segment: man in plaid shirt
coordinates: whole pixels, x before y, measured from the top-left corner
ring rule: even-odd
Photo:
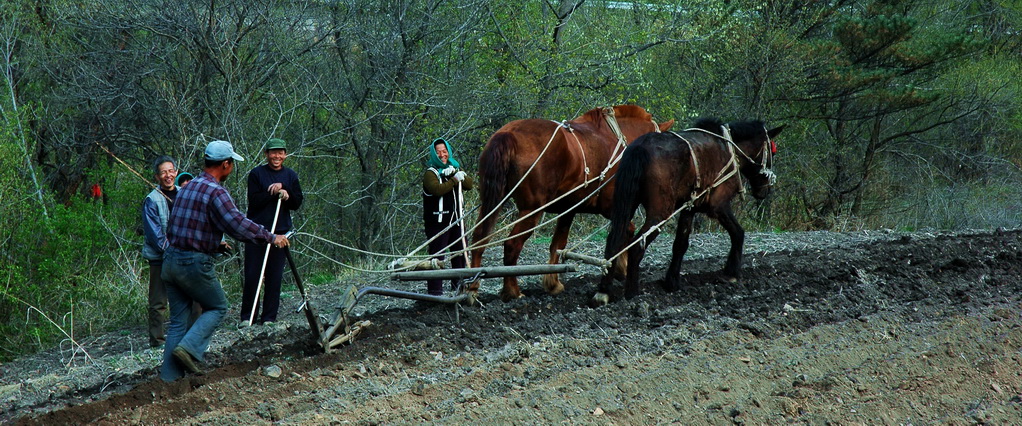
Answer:
[[[221,184],[234,170],[236,161],[244,161],[243,157],[234,152],[230,142],[218,140],[209,143],[205,150],[204,172],[179,191],[169,220],[167,232],[170,245],[164,255],[162,278],[166,285],[170,310],[170,324],[167,331],[163,364],[160,374],[161,379],[169,382],[182,377],[185,370],[195,373],[201,373],[200,367],[212,335],[225,316],[228,306],[223,289],[215,274],[213,255],[220,251],[224,232],[239,240],[266,244],[271,242],[278,247],[289,246],[286,236],[273,234],[265,228],[248,219],[239,211],[230,195]],[[192,324],[187,323],[193,300],[201,305],[203,312]]]

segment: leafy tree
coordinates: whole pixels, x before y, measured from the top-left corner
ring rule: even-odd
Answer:
[[[876,200],[880,208],[890,197],[879,187],[873,186],[875,174],[881,167],[883,157],[897,149],[914,149],[932,131],[961,119],[976,111],[975,94],[950,93],[936,85],[942,72],[983,49],[982,41],[953,25],[923,26],[920,20],[941,18],[940,14],[926,15],[919,2],[892,0],[850,5],[837,16],[830,27],[832,34],[818,33],[803,46],[813,57],[832,58],[807,69],[805,90],[788,100],[799,106],[800,117],[822,120],[826,126],[826,135],[818,135],[817,156],[825,161],[822,179],[817,181],[806,176],[803,182],[816,184],[825,189],[821,194],[805,191],[810,198],[805,203],[819,220],[846,213],[856,216],[866,213],[866,200],[871,191],[880,191]]]

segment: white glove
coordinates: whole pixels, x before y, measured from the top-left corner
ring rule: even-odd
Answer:
[[[466,176],[466,173],[463,171],[459,171],[454,174],[454,179],[460,182],[464,180]]]
[[[450,176],[456,172],[457,170],[455,167],[451,166],[448,167],[442,170],[442,174],[445,176]]]

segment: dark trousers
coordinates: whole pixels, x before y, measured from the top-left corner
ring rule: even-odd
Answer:
[[[462,230],[461,225],[453,227],[445,232],[429,243],[429,253],[441,262],[444,262],[446,256],[440,252],[450,244],[454,243],[449,250],[452,251],[460,251],[464,249],[464,245],[462,241]],[[447,222],[435,223],[427,222],[425,226],[425,232],[428,239],[440,233],[448,224]],[[427,280],[427,293],[433,295],[443,295],[443,285],[442,280],[438,279]],[[466,267],[465,255],[459,253],[451,258],[451,267],[457,269]],[[455,279],[451,281],[452,289],[455,291],[461,279]]]
[[[244,281],[241,311],[241,321],[248,321],[252,316],[252,310],[255,309],[254,321],[261,323],[276,321],[280,303],[281,286],[286,257],[285,248],[278,248],[270,246],[270,251],[265,272],[265,277],[260,294],[262,298],[262,310],[255,299],[257,289],[260,277],[260,272],[268,244],[246,242],[244,260]]]
[[[147,327],[149,338],[150,347],[156,347],[165,343],[165,324],[168,318],[168,297],[166,287],[161,277],[163,262],[162,258],[159,260],[149,260],[149,278],[147,320]],[[201,307],[198,303],[194,303],[191,309],[189,321],[193,323],[202,311]]]

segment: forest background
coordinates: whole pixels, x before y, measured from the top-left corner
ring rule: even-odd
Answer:
[[[226,184],[241,208],[246,206],[244,174],[263,161],[262,144],[272,136],[288,141],[290,166],[300,174],[307,198],[294,222],[307,237],[295,247],[303,271],[313,271],[311,285],[337,279],[349,264],[378,269],[391,259],[370,257],[325,241],[374,252],[403,254],[422,243],[420,184],[428,141],[441,136],[453,142],[456,155],[470,172],[489,135],[509,120],[536,117],[567,121],[595,107],[629,103],[646,107],[659,122],[677,118],[681,130],[697,116],[715,116],[726,120],[763,119],[770,125],[786,124],[775,162],[780,184],[765,202],[739,201],[739,218],[748,230],[769,232],[892,228],[901,230],[1018,227],[1022,202],[1022,1],[1006,0],[932,2],[911,0],[749,1],[662,1],[332,0],[310,1],[236,0],[6,0],[0,7],[0,281],[0,362],[102,331],[144,325],[147,267],[136,230],[142,198],[151,188],[151,160],[163,153],[180,159],[182,171],[199,172],[202,149],[211,139],[228,139],[247,160]],[[221,275],[234,301],[239,288],[236,259],[221,262]],[[576,223],[575,239],[603,226],[604,219],[590,218]],[[98,184],[104,193],[93,198],[91,188]]]

